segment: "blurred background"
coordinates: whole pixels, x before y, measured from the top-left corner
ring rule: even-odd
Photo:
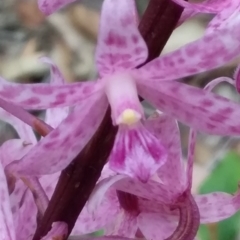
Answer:
[[[94,64],[94,52],[97,40],[99,19],[102,0],[84,0],[72,4],[47,18],[38,10],[36,0],[0,0],[0,76],[10,81],[26,83],[45,82],[49,81],[49,71],[48,66],[37,61],[40,56],[48,56],[57,64],[68,82],[92,80],[96,78],[97,74]],[[214,191],[225,191],[233,194],[237,189],[238,182],[240,178],[240,143],[238,138],[211,136],[199,133],[195,157],[193,193],[206,193]],[[176,29],[163,51],[163,54],[171,51],[202,36],[208,23],[212,19],[211,15],[199,14]],[[235,240],[240,239],[240,213],[229,219],[215,224],[201,226],[199,233],[199,239],[206,240]],[[239,63],[240,59],[235,60],[218,69],[183,79],[181,81],[202,88],[210,81],[220,76],[233,76],[234,70]],[[239,101],[239,96],[234,87],[227,84],[221,84],[213,91],[235,101]],[[10,125],[0,122],[0,143],[13,137],[17,134]],[[183,157],[187,156],[188,135],[189,129],[180,123],[182,141]],[[142,14],[147,5],[148,0],[136,0],[140,14]],[[149,114],[154,110],[145,102],[146,113]],[[35,112],[38,116],[43,117],[45,112]]]

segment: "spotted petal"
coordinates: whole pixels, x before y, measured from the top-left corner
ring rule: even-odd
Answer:
[[[101,186],[96,190],[94,192],[88,202],[86,207],[82,211],[79,216],[72,232],[73,235],[77,235],[89,233],[102,229],[112,223],[120,211],[119,203],[116,195],[116,191],[112,188],[111,190],[107,189],[102,192],[102,185],[106,189],[105,184],[101,184]],[[95,202],[95,196],[98,199]],[[93,209],[94,205],[96,207]]]
[[[55,108],[47,109],[45,118],[45,122],[54,128],[55,128],[66,118],[69,113],[69,108],[67,107],[61,108]],[[55,63],[51,62],[53,61],[45,57],[44,57],[40,59],[41,61],[50,65],[51,73],[50,82],[57,85],[60,84],[65,84],[65,81],[63,76],[61,72]]]
[[[200,212],[201,222],[202,223],[211,223],[220,221],[224,219],[228,218],[237,212],[240,208],[240,194],[238,193],[234,196],[231,195],[226,193],[219,192],[215,192],[215,193],[200,195],[195,197],[195,200],[198,206]]]
[[[38,4],[39,8],[45,15],[49,15],[70,3],[76,1],[74,0],[38,0]]]
[[[93,135],[100,123],[103,117],[107,107],[106,97],[101,94],[97,94],[88,99],[74,109],[71,113],[59,126],[59,127],[52,131],[44,138],[28,153],[24,156],[22,160],[9,167],[11,171],[21,174],[34,175],[39,175],[48,174],[60,171],[68,165],[83,148]]]
[[[6,179],[3,168],[1,162],[0,164],[0,235],[2,240],[15,240],[16,238],[15,231],[15,227],[14,227],[12,214],[10,206],[10,201],[8,193],[8,189]]]
[[[96,53],[96,58],[98,69],[101,75],[112,72],[118,69],[130,69],[135,67],[142,63],[146,60],[148,53],[146,45],[139,32],[137,27],[138,21],[137,13],[134,0],[105,0],[103,4],[101,14],[100,31],[98,37],[98,41]]]
[[[8,102],[13,103],[26,109],[45,109],[49,108],[69,106],[73,106],[79,103],[84,99],[99,91],[101,91],[102,87],[102,82],[97,82],[93,81],[83,82],[68,84],[51,84],[47,83],[31,84],[25,84],[11,83],[1,78],[0,79],[0,98]]]
[[[200,3],[194,4],[196,3],[191,3],[180,0],[172,0],[172,1],[185,8],[187,8],[196,11],[206,13],[217,13],[223,10],[224,10],[229,7],[230,4],[231,6],[231,2],[235,2],[233,1],[223,1],[219,0],[203,2],[204,3]]]
[[[165,150],[160,141],[149,132],[140,124],[138,126],[132,127],[120,126],[115,141],[113,149],[111,153],[109,162],[110,164],[110,168],[118,173],[124,174],[134,178],[136,178],[143,182],[147,182],[150,177],[165,163],[166,159],[166,154]]]
[[[193,128],[202,131],[212,134],[225,135],[239,135],[240,131],[239,121],[240,117],[240,109],[238,104],[218,95],[203,90],[174,81],[170,81],[163,84],[155,82],[149,83],[147,86],[143,85],[139,87],[139,94],[153,104],[157,108]]]
[[[164,114],[160,114],[156,113],[154,117],[150,117],[145,123],[146,128],[159,139],[160,139],[163,145],[167,151],[167,160],[165,164],[158,170],[158,174],[160,178],[162,183],[176,190],[181,192],[185,185],[185,181],[184,166],[182,160],[180,136],[178,125],[175,119],[171,118],[171,117]]]
[[[235,16],[223,24],[215,31],[209,31],[200,39],[186,45],[177,50],[159,57],[139,69],[135,70],[139,79],[143,77],[146,82],[146,79],[151,79],[155,81],[172,80],[177,79],[219,67],[230,61],[239,55],[240,49],[240,43],[238,40],[240,37],[240,31],[239,27],[240,21],[240,15],[236,12]]]
[[[15,160],[19,160],[20,159],[33,148],[33,144],[21,139],[12,139],[3,143],[3,144],[0,148],[0,160],[2,164],[4,167],[10,163]]]

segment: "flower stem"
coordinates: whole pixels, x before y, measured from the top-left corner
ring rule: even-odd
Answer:
[[[62,221],[68,223],[68,235],[70,234],[79,215],[90,195],[98,179],[111,151],[117,131],[117,127],[113,127],[109,108],[98,130],[86,146],[66,169],[62,171],[62,172],[55,190],[42,220],[38,227],[33,239],[34,240],[40,240],[51,228],[52,222]],[[149,53],[148,62],[158,56],[165,45],[168,39],[175,27],[179,19],[183,9],[169,0],[150,0],[149,4],[140,24],[139,28],[142,35],[146,42],[149,49]]]

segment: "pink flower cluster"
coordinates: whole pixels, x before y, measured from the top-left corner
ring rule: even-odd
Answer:
[[[159,57],[137,69],[137,67],[146,61],[148,54],[146,45],[138,30],[138,17],[134,0],[104,0],[101,12],[101,20],[95,59],[100,77],[94,81],[66,84],[57,66],[45,57],[41,59],[51,67],[51,84],[20,84],[12,83],[0,78],[0,118],[14,126],[21,139],[12,139],[2,145],[0,151],[0,235],[2,240],[31,240],[37,225],[37,216],[43,216],[58,179],[60,171],[67,167],[88,142],[98,128],[109,104],[111,108],[112,123],[119,127],[112,151],[93,192],[75,225],[72,235],[80,235],[103,229],[105,236],[97,239],[121,240],[140,237],[150,240],[173,239],[191,240],[195,238],[199,223],[212,223],[229,217],[240,209],[240,194],[231,195],[221,192],[195,196],[191,195],[193,159],[197,130],[211,134],[224,135],[240,135],[240,108],[238,104],[211,92],[211,88],[222,81],[227,81],[239,87],[239,71],[236,72],[234,80],[224,78],[216,79],[204,90],[178,82],[180,78],[218,67],[235,58],[240,52],[240,17],[239,13],[240,3],[235,0],[222,1],[208,0],[200,4],[193,4],[180,0],[173,1],[186,8],[179,24],[191,16],[200,12],[215,13],[203,37],[177,50]],[[187,164],[183,163],[179,131],[177,121],[183,122],[192,129],[190,134]],[[39,7],[46,14],[50,14],[74,0],[39,0]],[[61,239],[67,234],[67,224],[63,222],[56,222],[49,233],[41,240]],[[156,108],[156,114],[146,119],[139,96],[145,99]],[[46,109],[46,120],[41,121],[23,109]],[[32,129],[37,129],[45,136],[37,141]]]

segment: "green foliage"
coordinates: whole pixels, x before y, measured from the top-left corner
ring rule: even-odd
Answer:
[[[217,191],[221,191],[226,192],[232,194],[236,192],[238,184],[240,180],[240,157],[237,153],[233,152],[229,152],[220,162],[212,172],[210,176],[206,179],[200,188],[200,194],[207,193]],[[202,225],[199,230],[199,235],[200,239],[205,240],[235,240],[239,234],[240,224],[240,212],[239,212],[228,219],[212,225]]]

